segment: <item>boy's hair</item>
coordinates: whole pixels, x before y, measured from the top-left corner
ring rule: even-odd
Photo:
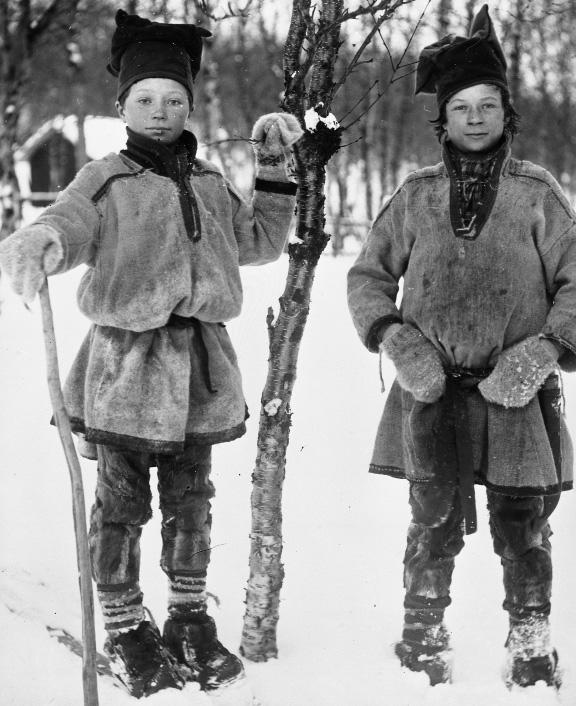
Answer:
[[[502,104],[504,109],[505,132],[512,137],[518,134],[520,127],[520,115],[515,109],[511,101],[510,92],[499,86],[495,86],[500,92],[502,100]],[[437,118],[429,121],[433,126],[434,130],[439,141],[442,137],[445,131],[445,124],[447,120],[446,112],[447,100],[441,105]]]

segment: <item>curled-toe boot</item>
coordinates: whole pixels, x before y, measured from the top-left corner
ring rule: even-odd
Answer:
[[[108,635],[104,644],[104,651],[109,659],[111,670],[127,691],[137,699],[170,687],[180,689],[184,687],[186,680],[176,660],[164,644],[157,627],[153,622],[145,620],[140,623],[137,628],[121,633]]]
[[[239,658],[228,650],[219,642],[214,619],[204,612],[181,615],[175,614],[168,618],[164,626],[163,636],[165,642],[175,657],[191,671],[194,680],[198,680],[202,689],[211,690],[239,681],[245,677],[243,664]]]
[[[452,675],[452,652],[449,645],[449,634],[443,623],[429,625],[405,625],[401,641],[397,642],[395,646],[395,653],[403,666],[415,672],[422,671],[426,673],[432,686],[442,683],[450,682]]]
[[[510,629],[506,643],[507,655],[504,678],[508,687],[515,685],[523,687],[531,686],[541,681],[558,689],[562,683],[558,667],[558,654],[551,644],[549,622],[547,616],[530,616],[524,619],[510,621]]]

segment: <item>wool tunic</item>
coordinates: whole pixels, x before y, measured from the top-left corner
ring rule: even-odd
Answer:
[[[193,217],[193,229],[181,206],[182,191],[173,180],[144,168],[124,154],[111,154],[85,165],[58,198],[29,228],[48,227],[58,232],[65,252],[58,273],[82,264],[88,265],[77,292],[80,310],[94,323],[76,358],[65,385],[65,402],[74,430],[83,433],[87,441],[159,453],[179,453],[187,442],[211,444],[236,438],[245,432],[246,408],[236,356],[223,323],[239,315],[243,296],[238,265],[267,263],[279,258],[284,248],[294,208],[296,186],[293,182],[256,180],[253,201],[247,205],[214,164],[195,158],[184,194]]]
[[[561,343],[565,351],[558,362],[565,371],[576,368],[576,216],[555,180],[546,170],[531,163],[512,159],[508,150],[483,224],[465,237],[457,231],[456,194],[446,161],[410,174],[383,207],[348,277],[348,299],[353,321],[364,344],[374,352],[378,346],[373,333],[384,323],[403,322],[416,326],[437,349],[446,368],[466,371],[493,368],[501,351],[529,336],[543,335]],[[572,487],[572,449],[561,407],[560,392],[552,379],[543,391],[525,407],[510,409],[487,403],[475,387],[470,390],[466,401],[476,480],[495,490],[515,495],[551,493]],[[429,408],[393,382],[378,430],[371,466],[372,471],[423,482],[438,480],[434,446],[441,417],[437,407]],[[557,445],[552,440],[544,409],[555,410]],[[400,304],[395,303],[403,277],[403,292]]]

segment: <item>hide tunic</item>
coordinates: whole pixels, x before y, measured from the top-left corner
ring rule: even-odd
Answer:
[[[541,167],[511,158],[508,151],[503,159],[484,223],[464,236],[457,229],[456,193],[446,154],[443,163],[416,171],[408,176],[382,209],[348,277],[348,301],[353,320],[361,339],[370,350],[378,349],[373,332],[384,323],[405,322],[417,327],[437,349],[447,369],[466,372],[492,369],[501,351],[529,336],[543,335],[561,343],[565,351],[559,362],[561,369],[575,370],[576,354],[576,216],[552,176]],[[465,397],[476,480],[497,491],[513,495],[551,494],[572,487],[572,449],[561,408],[561,393],[552,379],[541,393],[524,408],[510,409],[486,403],[474,386]],[[419,482],[437,482],[443,418],[440,407],[419,403],[395,381],[387,398],[377,436],[370,470]],[[549,410],[555,410],[554,441],[550,435]],[[404,278],[401,304],[396,304],[400,279]]]
[[[83,167],[73,181],[29,228],[50,227],[59,234],[65,252],[59,273],[85,263],[88,267],[78,289],[79,308],[94,323],[80,350],[65,385],[65,402],[74,430],[83,433],[89,442],[157,453],[180,453],[186,443],[212,444],[236,438],[245,432],[246,408],[236,356],[223,323],[239,315],[243,298],[239,265],[274,262],[283,252],[295,204],[296,186],[293,182],[256,180],[253,200],[248,206],[214,165],[194,157],[183,184],[143,167],[125,154],[110,154]]]

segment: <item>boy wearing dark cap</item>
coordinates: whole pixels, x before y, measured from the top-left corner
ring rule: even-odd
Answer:
[[[502,561],[506,610],[509,614],[506,683],[529,687],[539,681],[558,686],[557,655],[551,643],[549,622],[552,572],[549,517],[558,503],[560,492],[572,488],[572,450],[563,415],[558,369],[576,370],[576,216],[553,177],[543,168],[511,158],[510,147],[519,119],[509,100],[504,56],[485,5],[473,22],[469,38],[449,36],[423,50],[418,63],[416,92],[436,93],[439,112],[436,128],[442,145],[442,163],[410,174],[383,207],[349,276],[348,302],[357,331],[368,349],[388,355],[398,374],[387,398],[374,449],[370,471],[408,479],[412,515],[404,560],[405,612],[403,634],[395,649],[402,665],[413,671],[425,671],[432,685],[451,680],[451,649],[443,612],[450,603],[450,587],[455,558],[464,545],[464,534],[476,531],[474,485],[485,485],[494,549]],[[401,305],[395,306],[401,277],[404,283]]]
[[[118,78],[117,110],[127,125],[127,148],[86,165],[52,205],[34,223],[17,231],[0,245],[0,262],[17,293],[30,302],[48,274],[63,272],[83,263],[88,266],[77,293],[80,308],[93,324],[77,356],[65,386],[66,407],[74,430],[97,452],[98,468],[96,498],[91,515],[90,538],[92,570],[108,636],[104,648],[121,680],[134,696],[147,695],[166,687],[182,687],[187,679],[208,690],[242,679],[242,663],[218,641],[214,620],[206,613],[206,577],[210,554],[211,445],[240,437],[245,431],[246,409],[236,357],[223,322],[239,315],[242,297],[239,265],[271,262],[282,254],[295,204],[296,185],[289,178],[286,166],[291,146],[303,132],[292,115],[275,113],[259,118],[253,129],[258,171],[252,201],[248,206],[215,166],[196,157],[197,139],[184,128],[192,107],[195,75],[199,71],[203,39],[211,34],[198,26],[155,23],[119,10],[108,70]],[[142,527],[151,516],[150,467],[157,467],[162,526],[161,566],[168,578],[168,617],[161,635],[150,614],[146,615],[139,583],[140,539]]]

